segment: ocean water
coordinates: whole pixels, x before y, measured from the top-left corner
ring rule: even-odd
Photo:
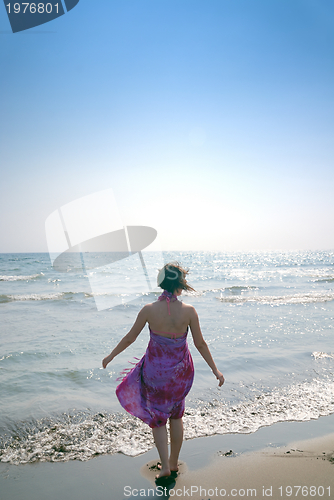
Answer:
[[[121,272],[109,273],[119,286],[119,296],[124,302],[110,309],[97,310],[87,275],[83,273],[59,273],[52,269],[48,254],[0,254],[0,309],[1,313],[0,344],[0,461],[15,464],[40,461],[86,460],[100,454],[121,452],[131,456],[143,453],[153,446],[151,430],[139,420],[127,414],[120,406],[115,394],[119,374],[135,357],[140,358],[144,354],[149,338],[148,327],[144,329],[136,341],[103,370],[101,362],[130,328],[142,306],[157,299],[159,292],[137,292],[135,300],[127,301],[127,285],[138,270],[134,262]],[[195,348],[189,333],[188,341],[195,365],[194,385],[186,400],[186,410],[184,419],[186,439],[215,434],[234,433],[251,433],[262,427],[285,421],[300,421],[320,418],[334,412],[334,251],[313,252],[222,253],[202,252],[164,253],[165,262],[176,260],[190,269],[189,282],[197,290],[197,294],[182,294],[182,300],[195,306],[199,314],[202,330],[218,368],[224,373],[226,383],[218,389],[216,379]]]

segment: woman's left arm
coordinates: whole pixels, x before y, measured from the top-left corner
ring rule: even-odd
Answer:
[[[192,306],[190,310],[191,314],[190,317],[191,317],[189,325],[192,333],[195,346],[209,366],[212,370],[219,382],[219,387],[223,385],[225,380],[223,375],[217,368],[213,359],[210,351],[204,339],[200,328],[198,316],[196,311]]]
[[[109,355],[103,359],[102,364],[104,368],[119,354],[132,344],[136,339],[140,333],[143,329],[147,321],[148,313],[148,305],[146,305],[140,311],[134,324],[131,329],[122,339]]]

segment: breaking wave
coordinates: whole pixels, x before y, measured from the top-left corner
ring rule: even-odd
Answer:
[[[324,352],[318,352],[316,351],[312,353],[312,357],[313,356],[315,360],[320,359],[328,358],[330,359],[334,359],[334,355],[333,354],[329,354]]]
[[[75,459],[85,461],[98,455],[122,453],[132,457],[150,450],[154,445],[150,428],[139,420],[126,414],[94,413],[83,412],[76,415],[63,414],[59,417],[19,423],[12,430],[10,436],[3,436],[0,441],[0,461],[12,464],[19,464],[35,462],[63,462]],[[240,433],[253,433],[261,427],[284,421],[306,421],[334,413],[334,382],[315,379],[310,381],[258,395],[247,401],[230,406],[223,401],[214,400],[204,405],[202,403],[195,408],[186,410],[184,417],[185,439],[190,439],[217,434]]]
[[[9,282],[18,281],[27,281],[37,279],[43,277],[43,274],[33,274],[35,275],[25,276],[18,276],[0,275],[0,281],[11,281]]]
[[[36,301],[51,300],[68,299],[73,298],[75,294],[71,292],[66,292],[62,293],[60,292],[58,293],[32,294],[4,295],[6,294],[0,295],[0,303],[16,301]]]
[[[312,303],[320,303],[332,301],[334,300],[334,292],[310,292],[308,293],[301,293],[286,295],[277,296],[257,295],[228,295],[224,296],[222,293],[218,298],[221,302],[228,303],[242,304],[247,303],[259,303],[265,305],[303,304]]]

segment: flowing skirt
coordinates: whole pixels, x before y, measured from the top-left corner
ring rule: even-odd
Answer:
[[[182,336],[175,339],[167,338],[150,331],[150,341],[144,356],[124,378],[116,389],[116,394],[122,407],[131,414],[139,418],[153,428],[165,425],[169,417],[176,419],[183,417],[185,405],[185,398],[192,386],[194,375],[193,361],[187,345],[187,332]]]

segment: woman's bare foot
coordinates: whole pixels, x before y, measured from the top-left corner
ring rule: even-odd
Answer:
[[[173,472],[178,472],[178,465],[174,466],[170,463],[170,471]],[[159,461],[157,464],[157,469],[160,470],[162,469],[161,463]]]
[[[166,469],[161,468],[161,464],[160,466],[158,463],[157,468],[160,469],[160,473],[154,477],[157,479],[160,479],[164,477],[169,477],[171,474],[171,470],[168,468],[164,468]]]

